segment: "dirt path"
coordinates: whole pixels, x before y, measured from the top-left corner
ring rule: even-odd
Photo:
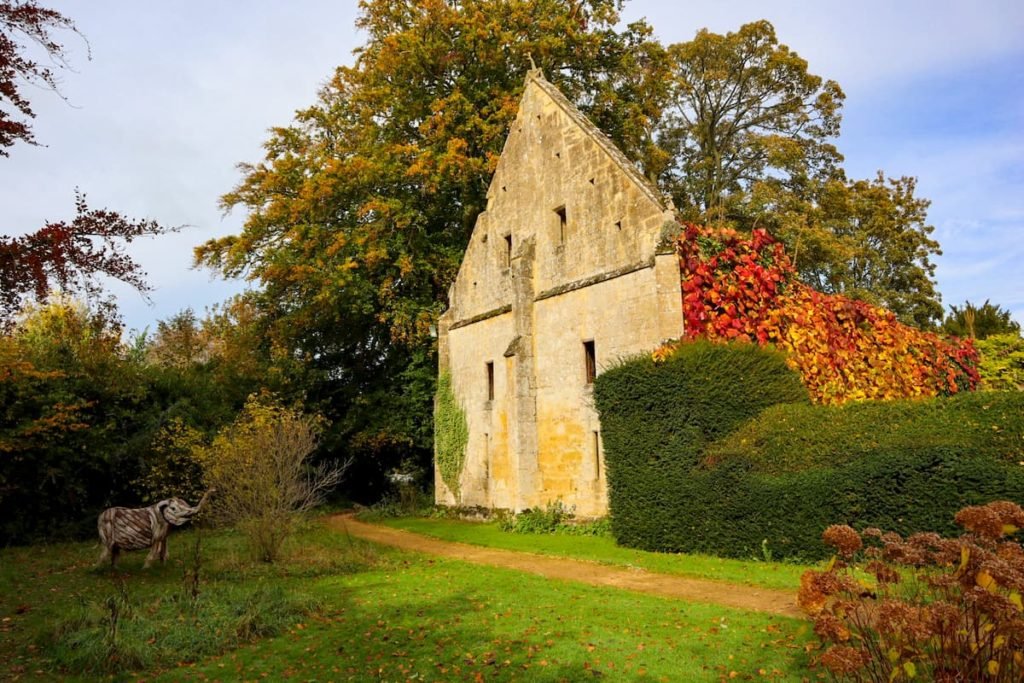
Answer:
[[[362,522],[347,514],[331,517],[328,523],[359,538],[407,550],[446,557],[473,563],[513,569],[539,575],[547,578],[576,581],[597,586],[610,586],[655,595],[799,618],[806,616],[795,604],[795,593],[650,572],[640,569],[616,567],[593,562],[450,542],[397,529]]]

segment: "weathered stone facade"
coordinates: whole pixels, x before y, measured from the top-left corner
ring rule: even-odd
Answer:
[[[454,396],[466,415],[468,438],[457,498],[436,471],[436,501],[443,504],[475,505],[521,510],[559,500],[583,516],[602,515],[608,509],[599,420],[592,401],[592,375],[617,358],[651,350],[664,340],[681,336],[682,324],[678,261],[672,248],[658,250],[664,234],[675,223],[672,209],[623,155],[538,72],[531,72],[514,122],[490,186],[487,208],[479,217],[439,327],[440,371],[450,374]]]

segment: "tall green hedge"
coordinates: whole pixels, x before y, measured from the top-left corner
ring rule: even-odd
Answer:
[[[872,526],[905,534],[927,530],[949,535],[956,533],[953,516],[960,508],[1006,498],[1024,504],[1024,466],[1011,466],[989,457],[966,457],[925,449],[915,452],[873,454],[843,466],[774,475],[752,472],[739,461],[724,463],[712,469],[695,470],[672,486],[672,497],[663,502],[672,512],[657,515],[675,517],[678,523],[660,530],[649,528],[645,536],[619,540],[624,544],[655,550],[705,553],[728,557],[760,557],[764,543],[776,558],[812,560],[824,558],[831,552],[821,542],[821,533],[829,524],[844,523],[861,529]]]
[[[786,366],[784,356],[750,344],[720,345],[700,341],[683,345],[664,362],[656,364],[648,355],[629,360],[601,374],[595,382],[595,401],[601,417],[608,480],[613,533],[622,545],[655,549],[676,549],[668,539],[679,537],[689,522],[677,513],[680,498],[686,496],[692,470],[699,463],[707,443],[726,434],[768,406],[782,401],[806,404],[809,400],[798,375]]]
[[[777,405],[768,408],[757,417],[708,447],[704,462],[709,465],[735,458],[749,460],[757,471],[778,474],[820,467],[834,467],[878,453],[909,454],[920,451],[961,457],[982,456],[1016,464],[1024,460],[1024,412],[1021,394],[1014,392],[972,392],[928,400],[872,401],[857,402],[839,406],[803,405]]]
[[[776,558],[818,559],[829,552],[820,542],[821,531],[831,523],[847,523],[860,528],[873,526],[905,533],[924,530],[954,533],[953,514],[961,507],[1001,498],[1024,502],[1024,457],[1018,458],[1024,437],[1024,395],[992,393],[916,402],[866,403],[843,407],[811,406],[779,355],[750,346],[698,344],[685,345],[663,365],[644,358],[632,359],[598,377],[594,394],[601,417],[608,474],[613,532],[620,544],[652,550],[700,552],[732,557],[760,556],[765,543]]]

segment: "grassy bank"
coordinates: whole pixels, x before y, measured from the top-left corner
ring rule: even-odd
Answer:
[[[611,536],[579,536],[556,534],[514,534],[501,531],[496,524],[447,519],[409,517],[379,520],[382,524],[446,540],[498,548],[580,559],[615,565],[639,567],[654,572],[710,579],[761,587],[795,591],[799,585],[800,575],[810,567],[796,564],[725,559],[712,556],[654,553],[617,546]]]
[[[111,670],[115,680],[279,679],[354,681],[379,680],[580,680],[599,676],[607,680],[716,681],[731,675],[794,681],[810,674],[805,649],[810,633],[806,622],[592,587],[373,547],[315,525],[300,536],[288,561],[273,567],[251,562],[234,534],[203,532],[197,611],[189,617],[191,531],[171,538],[172,559],[164,566],[142,571],[142,555],[130,555],[116,574],[90,569],[97,548],[89,543],[6,549],[0,554],[0,678],[92,680]],[[92,663],[63,632],[76,623],[95,642],[91,651],[139,659]],[[117,636],[120,650],[104,651],[110,640],[102,617],[125,589],[131,609],[123,610]],[[76,622],[84,609],[98,611],[99,628]],[[137,674],[117,674],[115,664],[137,669]]]
[[[808,674],[804,646],[809,635],[809,623],[712,606],[692,604],[528,576],[521,573],[411,555],[399,568],[317,580],[313,590],[333,606],[323,615],[281,637],[256,644],[172,674],[169,678],[278,679],[355,681],[450,680],[487,680],[574,681],[601,678],[608,680],[718,681],[730,677],[798,681]]]
[[[225,652],[262,638],[272,637],[323,610],[323,600],[308,589],[315,577],[347,575],[388,564],[394,553],[330,532],[316,522],[290,541],[289,560],[273,566],[253,561],[240,537],[234,533],[191,530],[171,535],[169,562],[142,570],[145,553],[123,554],[116,571],[93,568],[99,551],[97,543],[72,543],[10,548],[0,551],[0,670],[0,680],[8,676],[52,680],[53,674],[94,681],[98,674],[117,674],[126,670],[156,670]]]

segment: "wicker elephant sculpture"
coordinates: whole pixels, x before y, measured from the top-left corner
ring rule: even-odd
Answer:
[[[102,549],[98,564],[102,566],[108,559],[113,567],[121,550],[150,549],[144,565],[147,569],[157,558],[163,563],[167,557],[167,538],[171,526],[180,526],[186,523],[202,509],[212,491],[207,491],[195,508],[180,498],[169,498],[145,508],[112,507],[103,511],[98,517],[98,528]]]

